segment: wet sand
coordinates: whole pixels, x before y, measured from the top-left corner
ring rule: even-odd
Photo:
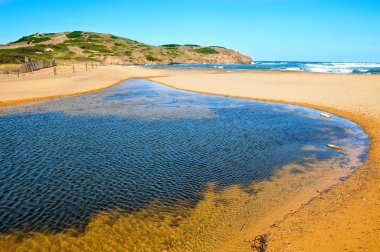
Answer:
[[[229,72],[222,70],[160,70],[124,68],[117,66],[103,66],[86,72],[83,68],[72,74],[72,67],[58,67],[58,75],[54,76],[51,69],[45,70],[17,78],[17,76],[0,76],[0,106],[12,105],[70,95],[84,93],[109,87],[123,80],[136,77],[147,78],[169,86],[184,90],[229,96],[288,103],[320,109],[345,117],[361,125],[371,138],[371,148],[366,162],[353,176],[322,193],[314,193],[313,199],[309,200],[311,193],[299,195],[286,206],[261,221],[259,225],[249,226],[237,236],[227,240],[227,244],[223,244],[222,248],[240,248],[252,251],[250,246],[257,235],[269,234],[267,244],[267,251],[343,251],[377,251],[380,246],[380,214],[379,210],[380,196],[379,170],[380,166],[380,92],[380,75],[346,75],[259,71]]]

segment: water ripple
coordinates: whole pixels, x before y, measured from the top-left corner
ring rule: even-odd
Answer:
[[[71,228],[83,231],[94,214],[117,209],[128,214],[150,207],[155,212],[180,203],[193,207],[203,198],[202,194],[210,183],[215,183],[216,191],[237,184],[249,190],[248,185],[254,181],[261,181],[271,177],[277,169],[291,162],[307,166],[311,163],[329,159],[333,157],[338,158],[344,166],[348,158],[347,153],[325,149],[326,143],[333,143],[350,148],[362,148],[361,154],[365,152],[368,139],[357,125],[338,117],[329,120],[321,119],[318,111],[298,107],[189,93],[175,90],[143,80],[133,80],[104,91],[91,94],[8,108],[0,109],[0,191],[0,231],[4,233],[15,231],[30,232],[41,231],[55,233]]]

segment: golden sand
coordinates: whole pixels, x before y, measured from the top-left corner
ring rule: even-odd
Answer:
[[[330,191],[321,195],[295,212],[281,219],[280,223],[260,232],[262,234],[269,234],[267,251],[340,251],[344,250],[353,251],[377,251],[380,247],[380,186],[379,182],[380,154],[379,140],[380,136],[380,75],[346,75],[282,72],[256,72],[248,71],[243,73],[225,73],[212,75],[202,74],[195,75],[190,79],[181,81],[179,76],[160,78],[156,80],[178,88],[206,93],[286,103],[321,109],[347,118],[362,126],[371,139],[371,146],[367,161],[353,176]],[[250,234],[252,239],[260,234],[253,232]]]
[[[58,68],[58,76],[53,76],[52,71],[48,69],[23,76],[0,76],[0,106],[11,105],[57,97],[83,93],[108,87],[128,78],[143,77],[180,89],[205,93],[287,103],[316,108],[345,117],[361,125],[371,138],[371,148],[366,162],[355,174],[345,181],[322,193],[315,193],[316,188],[308,184],[301,193],[292,194],[278,205],[263,207],[265,213],[271,208],[273,213],[255,219],[249,214],[237,218],[229,217],[236,225],[243,221],[247,223],[231,234],[223,234],[223,229],[219,232],[211,232],[215,226],[211,224],[195,237],[201,237],[213,234],[224,241],[220,250],[230,249],[240,251],[250,251],[254,238],[259,235],[268,234],[267,251],[377,251],[380,247],[380,179],[379,175],[380,159],[380,75],[346,75],[280,72],[251,71],[232,73],[221,70],[167,70],[135,69],[112,66],[101,67],[88,71],[82,70],[73,74],[69,66]],[[247,196],[237,188],[232,187],[217,195],[212,190],[205,192],[205,199],[188,216],[184,222],[179,225],[179,229],[191,226],[190,219],[196,224],[197,211],[204,212],[200,209],[211,209],[215,218],[210,218],[210,223],[224,216],[223,206],[216,209],[210,202],[215,202],[215,197],[224,197],[231,194],[239,201]],[[75,244],[75,236],[63,233],[55,235],[36,234],[22,243],[31,247],[51,241],[52,237],[61,236],[60,241],[64,243]],[[110,238],[109,230],[99,230],[95,232],[92,224],[110,215],[99,215],[89,224],[88,231],[76,240],[84,246],[92,246],[83,239],[87,236],[101,240]],[[242,201],[247,204],[235,204],[244,209],[252,209],[256,202],[252,200]],[[128,216],[123,216],[117,220],[128,222]],[[93,246],[106,246],[107,242],[103,241]],[[267,190],[263,191],[276,195],[276,190]],[[318,191],[322,190],[323,184],[317,183]],[[169,238],[168,247],[173,242],[178,240]],[[125,234],[121,239],[129,235],[120,229],[121,234]],[[177,230],[174,236],[184,234]],[[298,182],[308,181],[301,177]],[[104,238],[99,238],[98,234],[104,234]],[[17,238],[7,237],[8,241]],[[330,163],[322,167],[331,167]],[[278,182],[283,186],[287,184]]]
[[[256,193],[252,194],[240,186],[236,185],[221,190],[216,190],[216,185],[211,182],[203,195],[203,199],[193,208],[187,206],[186,202],[172,206],[168,209],[157,208],[158,202],[153,202],[147,207],[140,211],[129,214],[116,211],[97,214],[90,220],[85,232],[79,232],[73,229],[62,233],[52,234],[37,232],[28,235],[17,233],[12,233],[5,235],[0,235],[0,251],[71,251],[75,250],[83,251],[215,251],[220,247],[219,251],[250,251],[251,238],[248,234],[261,231],[263,227],[271,225],[274,218],[280,218],[284,215],[297,209],[300,201],[307,202],[311,197],[315,197],[329,185],[338,183],[340,177],[347,175],[347,170],[341,169],[337,160],[332,159],[324,162],[311,163],[307,167],[296,164],[289,164],[279,169],[271,179],[260,182],[253,182],[248,188]],[[292,172],[295,168],[298,172],[296,174]],[[313,157],[309,157],[311,162]]]

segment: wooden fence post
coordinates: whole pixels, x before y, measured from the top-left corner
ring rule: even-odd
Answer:
[[[19,68],[13,70],[9,73],[13,73],[19,77],[20,77],[20,72],[23,73],[27,73],[46,68],[55,67],[57,66],[56,62],[53,58],[53,60],[43,60],[33,61],[35,62],[30,61],[29,63],[25,63]],[[54,69],[54,75],[57,75],[57,69]],[[76,69],[72,70],[75,71],[75,70]]]
[[[57,70],[55,66],[53,67],[54,75],[57,75]]]

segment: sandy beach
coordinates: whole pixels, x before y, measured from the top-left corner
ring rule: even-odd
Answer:
[[[270,71],[253,71],[231,72],[224,70],[197,70],[128,68],[120,66],[102,66],[86,71],[83,65],[76,67],[76,73],[72,72],[72,66],[58,66],[58,75],[54,75],[52,69],[46,69],[18,77],[14,75],[0,75],[0,106],[8,106],[91,92],[107,88],[130,78],[145,78],[178,89],[211,94],[292,104],[319,109],[344,117],[361,125],[371,139],[370,151],[365,164],[348,179],[333,187],[311,198],[299,197],[294,202],[277,213],[274,213],[259,225],[247,229],[242,237],[238,237],[228,241],[229,247],[246,247],[248,251],[252,251],[247,241],[253,242],[256,236],[268,234],[267,251],[377,251],[380,247],[380,142],[380,75],[349,75]]]

